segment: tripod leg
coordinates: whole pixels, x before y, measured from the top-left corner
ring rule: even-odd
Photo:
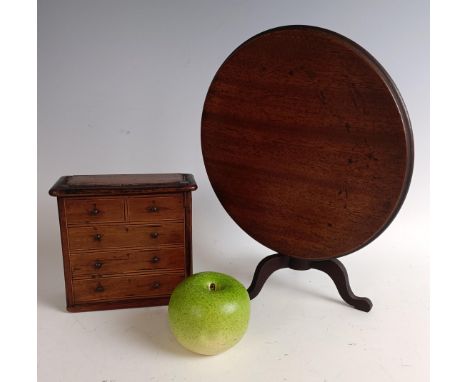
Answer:
[[[310,268],[320,270],[328,274],[335,284],[341,297],[342,297],[344,301],[358,309],[366,312],[370,311],[373,305],[370,299],[363,297],[359,297],[354,294],[351,289],[347,272],[343,264],[338,259],[328,259],[330,260],[318,261],[310,261]]]
[[[289,257],[283,255],[277,254],[273,254],[263,259],[258,265],[255,271],[252,282],[247,290],[249,294],[251,300],[257,296],[261,290],[264,284],[270,275],[276,270],[289,267]]]

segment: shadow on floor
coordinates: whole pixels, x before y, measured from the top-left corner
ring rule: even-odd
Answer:
[[[173,354],[187,358],[194,358],[205,357],[191,352],[182,347],[177,341],[170,330],[167,312],[167,307],[156,307],[158,308],[135,309],[135,314],[128,316],[128,328],[127,333],[134,341],[138,341],[142,346],[147,347],[149,351],[160,351]]]

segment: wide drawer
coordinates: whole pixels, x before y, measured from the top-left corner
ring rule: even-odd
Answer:
[[[184,223],[174,222],[166,222],[159,224],[131,225],[126,224],[108,225],[94,225],[83,227],[68,227],[68,234],[69,248],[71,251],[78,250],[88,250],[129,247],[137,247],[156,248],[163,244],[169,244],[180,245],[184,244]]]
[[[166,219],[183,219],[185,214],[183,199],[183,194],[174,194],[176,195],[164,196],[140,197],[132,197],[128,198],[128,220],[134,222],[148,222]]]
[[[131,277],[116,277],[76,280],[73,281],[73,290],[75,303],[80,303],[104,300],[110,300],[144,298],[170,295],[174,289],[184,278],[184,273],[179,274],[143,275]]]
[[[121,274],[135,272],[143,272],[159,270],[176,269],[184,270],[185,262],[185,247],[178,247],[176,248],[167,248],[159,250],[131,250],[125,251],[117,250],[110,252],[91,252],[70,256],[70,261],[73,278],[93,275],[98,275]]]
[[[124,199],[112,198],[98,198],[76,199],[69,198],[65,200],[65,205],[67,224],[85,224],[113,222],[125,222],[124,203]]]

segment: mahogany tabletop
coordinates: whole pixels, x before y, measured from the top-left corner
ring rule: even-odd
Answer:
[[[346,37],[322,28],[306,26],[287,26],[266,31],[244,42],[222,64],[209,87],[203,110],[201,132],[202,151],[207,174],[214,190],[222,205],[238,225],[255,240],[278,253],[300,258],[329,259],[352,253],[375,239],[390,223],[396,215],[407,193],[413,168],[413,140],[408,114],[396,86],[381,65],[364,49]]]

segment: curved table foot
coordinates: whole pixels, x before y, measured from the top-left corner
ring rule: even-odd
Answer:
[[[289,257],[278,254],[273,254],[265,258],[258,264],[254,274],[252,282],[248,289],[247,289],[250,299],[254,298],[258,295],[269,276],[276,270],[289,267]]]
[[[324,272],[330,276],[344,301],[359,310],[369,312],[373,306],[370,299],[356,296],[352,291],[350,285],[347,271],[343,264],[338,259],[333,259],[317,261],[306,259],[301,259],[279,254],[273,254],[263,259],[258,265],[255,271],[252,282],[247,290],[251,299],[255,298],[259,293],[269,276],[275,271],[279,269],[286,268],[297,270],[301,270],[316,269]]]
[[[345,302],[359,310],[369,312],[373,305],[369,298],[356,296],[353,292],[350,285],[347,271],[344,265],[338,259],[332,259],[328,260],[311,262],[311,268],[323,271],[328,274],[335,284],[341,297]]]

